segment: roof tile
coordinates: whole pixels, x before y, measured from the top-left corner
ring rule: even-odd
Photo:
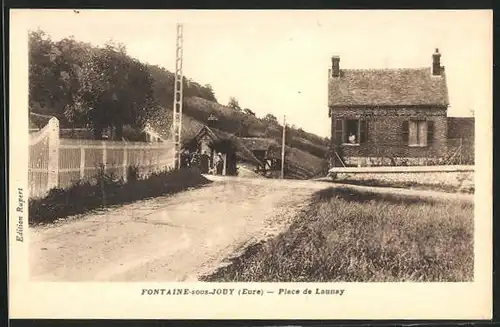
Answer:
[[[328,98],[329,106],[389,106],[432,105],[447,106],[449,103],[444,67],[442,67],[440,76],[432,76],[430,68],[380,69],[340,69],[340,77],[329,77],[328,88]]]

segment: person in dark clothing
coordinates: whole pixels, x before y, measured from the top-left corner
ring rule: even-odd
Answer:
[[[218,153],[217,156],[215,163],[216,167],[216,173],[217,175],[221,175],[223,174],[224,160],[221,153]]]
[[[207,174],[209,170],[209,157],[205,150],[204,152],[203,150],[203,155],[202,153],[200,163],[201,167],[201,173],[203,174]]]
[[[191,167],[196,168],[200,168],[200,157],[198,151],[196,151],[192,153],[191,160],[190,165],[191,163]]]
[[[189,167],[189,153],[187,149],[183,149],[181,152],[181,168],[185,168]]]

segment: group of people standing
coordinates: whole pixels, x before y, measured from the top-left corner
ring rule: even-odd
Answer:
[[[181,167],[192,167],[200,169],[202,174],[208,174],[210,173],[218,175],[222,175],[224,167],[224,159],[221,153],[217,153],[214,157],[213,163],[206,151],[204,151],[201,154],[199,150],[190,152],[188,149],[184,149],[181,153]]]

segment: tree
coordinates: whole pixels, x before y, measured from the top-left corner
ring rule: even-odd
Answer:
[[[249,116],[242,116],[241,118],[236,121],[236,126],[237,124],[238,128],[235,134],[239,137],[248,137],[250,133],[250,129],[251,123],[249,120]]]
[[[130,125],[135,128],[143,127],[150,108],[155,104],[154,97],[153,80],[150,73],[149,67],[128,56],[124,45],[111,41],[103,48],[97,48],[85,43],[76,41],[71,37],[55,42],[42,30],[30,31],[29,38],[29,103],[30,111],[55,116],[61,120],[61,125],[70,125],[74,127],[90,125],[93,129],[96,138],[100,138],[104,128],[114,127],[118,138],[122,135],[123,125]]]
[[[127,55],[123,46],[108,43],[105,47],[96,52],[91,52],[83,65],[79,74],[80,84],[72,103],[66,107],[65,113],[70,121],[84,122],[91,125],[96,139],[100,139],[105,128],[114,126],[118,140],[122,137],[124,124],[137,128],[142,128],[146,121],[148,109],[154,105],[153,96],[153,82],[148,70],[145,65]]]
[[[286,146],[293,147],[295,146],[294,137],[294,131],[292,127],[290,125],[286,124],[285,139]]]
[[[202,87],[203,95],[202,97],[206,99],[207,100],[217,102],[212,86],[209,83]]]
[[[61,61],[62,53],[57,44],[53,42],[47,34],[40,30],[29,33],[29,105],[31,109],[35,109],[36,113],[49,114],[57,116],[63,112],[64,91],[68,88],[63,85],[66,81],[67,75],[58,65]]]
[[[235,97],[230,97],[228,105],[228,107],[236,110],[241,110],[241,109],[237,100]]]
[[[247,108],[246,108],[242,111],[246,114],[249,115],[256,116],[255,112],[254,112],[251,110]]]
[[[149,65],[148,70],[153,80],[154,96],[156,100],[161,106],[166,107],[171,107],[173,104],[174,89],[174,85],[175,75],[164,68],[154,65]]]
[[[277,117],[272,114],[268,113],[264,118],[264,120],[270,122],[274,123],[278,123]]]
[[[39,113],[53,115],[60,119],[62,126],[67,125],[68,122],[64,114],[66,107],[74,102],[74,96],[79,87],[79,76],[81,67],[87,59],[89,54],[93,49],[90,44],[75,41],[72,37],[66,38],[54,43],[47,34],[40,30],[29,32],[29,104],[30,110]]]
[[[54,97],[52,93],[53,88],[52,85],[55,79],[55,75],[51,69],[53,59],[50,55],[53,47],[53,43],[50,39],[50,37],[40,30],[29,32],[29,104],[30,108],[36,107],[42,114],[45,108],[53,106],[54,102]]]

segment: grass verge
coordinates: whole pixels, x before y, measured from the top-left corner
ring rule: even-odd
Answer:
[[[458,282],[471,281],[473,277],[473,203],[449,202],[388,194],[379,194],[355,191],[348,188],[330,188],[315,194],[311,207],[298,217],[287,231],[268,241],[253,246],[229,265],[208,276],[201,277],[205,281],[230,282],[398,282],[409,281],[432,282]]]
[[[38,199],[29,199],[29,226],[51,223],[58,219],[73,215],[85,213],[98,208],[127,203],[148,198],[161,196],[176,193],[191,188],[210,183],[210,181],[201,175],[198,170],[184,169],[154,173],[145,179],[131,178],[125,183],[101,172],[96,175],[95,181],[78,181],[67,189],[52,189],[46,197]]]

